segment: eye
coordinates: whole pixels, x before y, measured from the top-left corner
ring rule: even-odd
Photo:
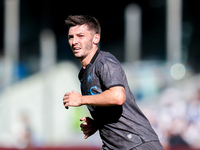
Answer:
[[[78,37],[85,37],[83,36],[85,35],[82,34],[78,35]]]
[[[72,35],[68,35],[68,39],[70,39],[74,37]]]

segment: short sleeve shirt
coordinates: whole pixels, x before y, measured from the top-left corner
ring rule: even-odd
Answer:
[[[81,85],[81,89],[82,95],[95,95],[99,94],[112,87],[121,86],[125,88],[126,97],[126,101],[120,106],[101,107],[99,106],[87,106],[95,122],[98,127],[101,139],[102,139],[103,145],[102,149],[107,150],[113,149],[116,150],[127,150],[135,147],[145,142],[158,140],[158,138],[147,119],[140,110],[137,105],[135,101],[134,97],[129,88],[124,70],[122,68],[119,61],[110,53],[98,50],[91,61],[84,70],[83,67],[79,73],[79,78]]]

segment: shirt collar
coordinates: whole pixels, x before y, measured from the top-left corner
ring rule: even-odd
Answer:
[[[86,69],[93,64],[97,57],[100,51],[100,50],[99,48],[93,57],[91,61],[86,67],[85,69],[81,68],[81,69],[78,76],[80,81],[82,78],[83,73],[84,74]]]
[[[100,50],[99,48],[93,57],[90,63],[91,64],[93,64],[97,57],[100,51]]]

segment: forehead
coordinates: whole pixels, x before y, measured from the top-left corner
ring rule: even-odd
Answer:
[[[78,25],[70,27],[68,35],[69,33],[69,35],[72,34],[83,33],[87,33],[92,31],[89,31],[88,26],[86,25]]]

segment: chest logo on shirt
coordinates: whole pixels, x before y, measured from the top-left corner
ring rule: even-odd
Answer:
[[[97,86],[93,85],[89,85],[92,84],[93,83],[88,84],[88,85],[86,84],[88,88],[88,86],[91,87],[87,89],[83,92],[81,93],[84,95],[96,95],[100,93],[98,91],[97,93],[97,88],[98,90]],[[88,82],[92,82],[93,78],[93,73],[90,73],[87,78],[87,82],[90,83]]]
[[[98,86],[92,86],[91,88],[86,90],[83,94],[84,95],[98,95],[99,93],[96,94],[92,91],[98,88],[96,87]]]
[[[92,74],[91,72],[88,76],[88,82],[91,82],[92,80]]]

